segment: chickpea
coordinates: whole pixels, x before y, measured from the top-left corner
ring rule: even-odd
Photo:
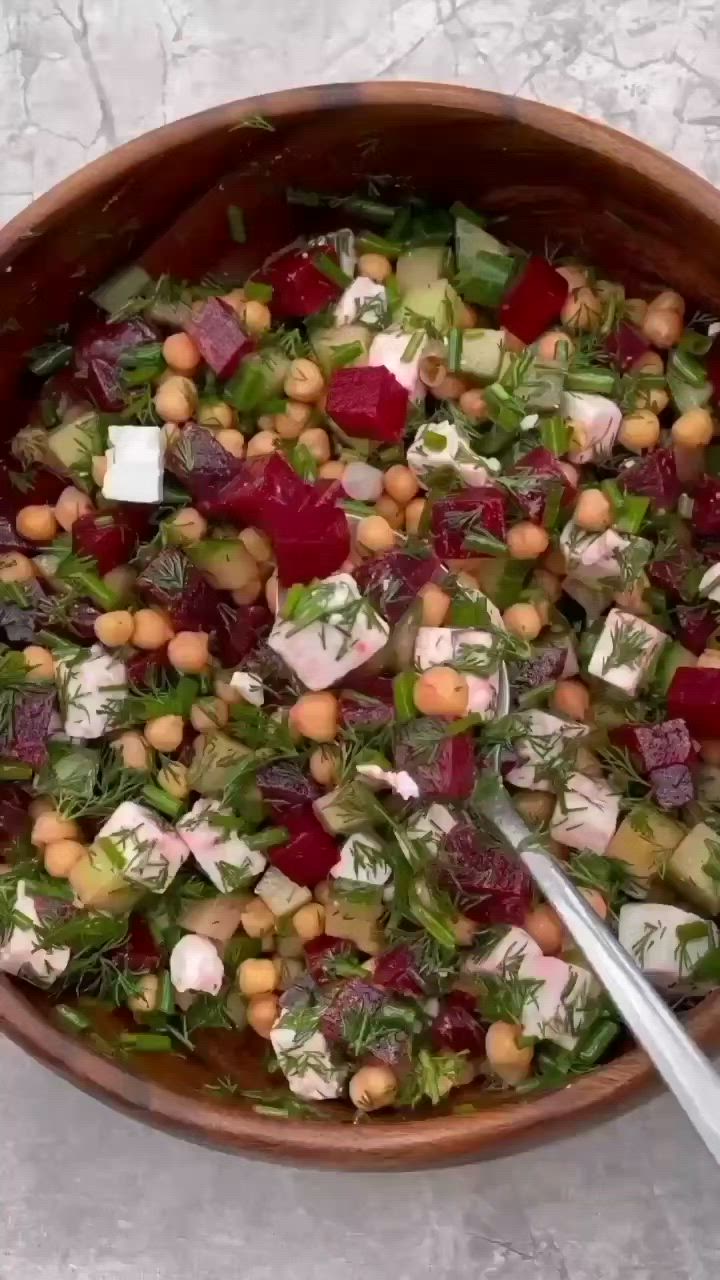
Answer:
[[[447,400],[459,400],[461,396],[468,388],[468,384],[467,380],[458,375],[454,374],[448,372],[434,387],[430,388],[432,394],[436,399]]]
[[[562,586],[558,577],[546,569],[539,568],[534,571],[531,582],[533,587],[542,593],[550,604],[555,604],[559,600],[562,593]]]
[[[590,695],[584,684],[579,679],[565,679],[558,682],[555,686],[551,696],[550,702],[553,712],[579,722],[586,722],[590,709]]]
[[[157,1007],[160,994],[160,977],[156,974],[143,974],[136,979],[136,992],[128,997],[127,1002],[128,1009],[137,1015],[152,1013]]]
[[[549,535],[546,529],[529,521],[523,521],[511,527],[507,532],[506,539],[509,554],[513,559],[524,560],[536,559],[546,551],[549,545]]]
[[[155,609],[149,608],[142,608],[135,613],[132,637],[132,644],[136,647],[143,650],[152,650],[162,647],[169,641],[173,634],[172,628],[164,615]]]
[[[322,935],[324,931],[325,919],[325,909],[322,904],[314,902],[305,904],[292,916],[292,925],[297,935],[306,943]]]
[[[302,405],[309,411],[304,422],[296,416],[292,416],[287,412],[276,414],[273,421],[274,429],[277,436],[284,440],[297,440],[307,425],[310,415],[311,409],[311,405]]]
[[[581,491],[578,496],[574,511],[574,521],[582,529],[589,532],[600,532],[606,530],[612,523],[614,515],[612,504],[602,490],[595,488],[590,488]]]
[[[193,417],[198,405],[198,392],[195,383],[189,378],[177,374],[173,374],[158,387],[154,397],[154,405],[156,413],[165,422],[182,423]]]
[[[330,439],[327,431],[320,427],[311,427],[303,430],[299,437],[299,444],[303,445],[317,462],[321,464],[330,461],[332,451]]]
[[[416,498],[409,503],[405,511],[405,528],[408,533],[413,534],[417,534],[426,509],[426,500],[422,498]]]
[[[94,624],[94,632],[99,642],[109,648],[117,647],[129,643],[134,631],[134,619],[132,614],[127,611],[112,611],[98,617]]]
[[[266,564],[272,560],[273,556],[272,543],[265,533],[255,527],[248,527],[239,532],[238,539],[255,561],[260,565]]]
[[[260,938],[270,935],[275,931],[276,919],[273,913],[260,898],[254,897],[244,907],[240,918],[240,922],[246,934],[253,938]]]
[[[190,336],[182,331],[169,335],[164,341],[162,351],[164,360],[173,373],[184,375],[193,375],[199,367],[201,362],[201,354],[196,344]]]
[[[384,476],[384,489],[391,498],[402,506],[406,506],[417,494],[420,486],[416,476],[410,468],[401,464],[395,464],[388,469]]]
[[[404,514],[403,510],[398,503],[387,494],[383,493],[378,499],[374,505],[374,510],[377,516],[382,517],[390,526],[395,531],[402,529],[404,522]]]
[[[77,840],[65,838],[46,843],[43,853],[43,858],[46,871],[52,876],[66,878],[77,861],[87,853],[87,847]]]
[[[422,626],[439,627],[443,626],[451,605],[451,599],[440,587],[431,582],[422,587],[419,593],[422,606]]]
[[[166,521],[164,526],[168,536],[169,541],[176,545],[186,545],[201,541],[206,535],[208,526],[205,517],[198,511],[190,506],[179,510]]]
[[[34,845],[43,846],[66,840],[76,840],[80,834],[79,826],[74,820],[65,818],[57,811],[53,810],[39,815],[35,821],[31,830],[31,840]]]
[[[113,747],[121,752],[124,768],[146,771],[150,764],[150,754],[147,743],[141,734],[135,731],[128,731],[118,736],[112,743]]]
[[[563,306],[561,313],[561,322],[574,332],[593,332],[597,329],[602,317],[603,307],[602,301],[594,291],[588,287],[583,286],[571,292]]]
[[[440,386],[448,374],[447,364],[441,356],[431,354],[422,356],[418,368],[418,375],[423,384],[433,392]]]
[[[319,399],[325,388],[325,384],[322,373],[317,364],[307,358],[299,358],[292,361],[290,367],[283,384],[285,393],[289,398],[305,403],[311,403]]]
[[[246,304],[246,298],[243,288],[234,288],[226,294],[222,296],[221,300],[235,312],[238,318],[242,320]]]
[[[16,517],[15,523],[18,534],[31,541],[42,542],[49,542],[55,537],[57,530],[57,522],[53,508],[48,505],[29,505],[20,509]]]
[[[720,740],[705,739],[700,741],[700,754],[703,761],[709,764],[716,765],[720,765]]]
[[[233,407],[225,401],[210,401],[200,404],[197,414],[198,423],[216,431],[237,429],[237,414]]]
[[[578,290],[587,286],[588,282],[588,273],[586,268],[578,264],[567,264],[556,268],[557,272],[566,280],[570,291]]]
[[[461,717],[467,714],[469,694],[468,682],[464,675],[447,666],[437,666],[423,673],[418,679],[414,687],[413,695],[416,708],[421,714],[431,716],[445,716]]]
[[[275,451],[277,443],[277,438],[272,432],[265,430],[261,430],[249,439],[245,450],[247,458],[267,456]],[[242,442],[243,438],[237,431],[235,434]]]
[[[533,938],[545,955],[557,955],[562,948],[564,937],[564,927],[556,911],[548,904],[540,904],[528,912],[524,919],[523,926],[528,934]]]
[[[685,302],[682,296],[675,291],[669,290],[665,290],[660,293],[648,304],[649,308],[654,308],[658,310],[669,310],[674,311],[683,316],[685,311]]]
[[[513,795],[513,802],[517,810],[531,826],[541,826],[548,822],[555,808],[556,798],[552,793],[532,790],[520,790]]]
[[[508,631],[521,639],[532,640],[536,639],[542,629],[542,622],[536,606],[529,602],[518,602],[508,607],[503,614],[503,622]]]
[[[602,919],[606,919],[608,914],[608,903],[602,893],[595,889],[583,888],[580,891],[583,896],[592,910],[596,912]]]
[[[392,273],[392,265],[389,259],[381,254],[368,252],[361,255],[358,260],[358,273],[369,278],[378,283],[384,283]]]
[[[279,585],[277,572],[274,572],[268,579],[265,585],[265,596],[268,607],[274,615],[277,613],[279,606]]]
[[[623,418],[619,433],[619,441],[623,447],[633,452],[639,452],[644,449],[652,448],[658,443],[660,436],[660,424],[657,414],[649,409],[638,409]]]
[[[575,344],[569,336],[561,330],[551,330],[542,335],[538,341],[536,347],[538,358],[545,361],[569,360],[575,348]]]
[[[720,668],[720,650],[707,648],[698,656],[697,666],[701,668]]]
[[[103,576],[103,581],[114,593],[120,603],[125,603],[131,598],[138,573],[128,565],[120,565],[113,569]]]
[[[158,785],[170,795],[179,800],[185,799],[190,794],[189,773],[187,766],[179,762],[174,761],[169,763],[158,771],[157,778]]]
[[[675,445],[688,448],[701,448],[709,444],[713,437],[713,421],[711,415],[706,408],[696,407],[683,413],[672,425],[672,438]]]
[[[309,760],[309,767],[311,775],[316,782],[323,787],[330,788],[336,786],[339,780],[339,760],[336,752],[324,744],[312,751]]]
[[[667,349],[676,345],[682,335],[683,329],[683,315],[676,310],[668,308],[660,308],[650,303],[642,325],[642,333],[653,346],[663,349]]]
[[[395,533],[388,521],[381,516],[375,515],[361,519],[357,525],[356,534],[358,544],[367,550],[376,553],[391,550],[395,545]]]
[[[68,486],[61,493],[55,505],[54,512],[57,522],[64,531],[69,532],[76,519],[93,511],[93,504],[89,496],[73,486]]]
[[[271,959],[251,958],[239,963],[236,977],[238,986],[242,994],[249,996],[257,996],[272,992],[277,982],[277,975],[275,965]]]
[[[92,457],[91,462],[91,474],[94,484],[100,489],[104,482],[108,467],[107,458],[103,455],[97,455]]]
[[[250,578],[244,586],[232,589],[230,593],[234,603],[242,605],[248,605],[256,602],[263,592],[263,583],[260,576]]]
[[[701,447],[675,444],[673,450],[675,466],[678,478],[686,492],[691,492],[704,473],[705,469],[705,450]]]
[[[190,714],[190,720],[193,727],[200,733],[207,733],[227,724],[229,716],[228,707],[224,701],[218,697],[207,697],[193,704]]]
[[[308,693],[300,696],[290,712],[290,722],[301,735],[313,741],[322,743],[331,742],[335,739],[338,729],[338,701],[333,693],[326,691]]]
[[[10,552],[0,555],[0,582],[23,582],[30,581],[34,576],[33,564],[31,560],[19,552]]]
[[[362,1067],[350,1078],[349,1089],[350,1099],[358,1110],[365,1112],[375,1111],[392,1105],[398,1092],[398,1081],[392,1069],[383,1062]]]
[[[302,430],[309,426],[313,413],[313,406],[308,403],[304,403],[300,401],[288,400],[284,413],[276,416],[276,431],[282,435],[277,422],[278,418],[283,417],[287,419],[289,423],[294,424],[292,431],[286,438],[298,438]],[[288,431],[292,430],[288,427]]]
[[[468,917],[462,914],[458,914],[451,922],[451,926],[455,941],[460,946],[471,946],[480,926]]]
[[[184,734],[184,722],[181,715],[164,715],[148,722],[144,727],[144,736],[147,743],[155,749],[164,753],[170,753],[177,750],[181,745]]]
[[[318,470],[318,476],[321,478],[336,481],[342,481],[346,468],[346,464],[339,460],[331,460],[321,464]]]
[[[479,423],[487,419],[488,415],[485,397],[482,390],[474,387],[462,393],[459,400],[459,408],[472,423]]]
[[[559,546],[555,547],[551,546],[542,559],[542,568],[558,577],[564,577],[567,572],[567,565],[563,549]]]
[[[209,661],[209,636],[204,632],[183,631],[176,634],[170,641],[168,645],[168,658],[172,666],[177,670],[185,673],[194,674],[205,670]]]
[[[247,1014],[248,1025],[262,1038],[269,1039],[271,1030],[279,1015],[279,1004],[277,996],[273,993],[251,997],[248,1003]]]
[[[313,891],[314,899],[322,905],[327,906],[330,902],[332,898],[332,892],[330,884],[327,880],[323,880],[316,885]]]
[[[638,298],[630,298],[625,300],[625,316],[629,324],[637,328],[641,328],[648,310],[648,304],[644,299]]]
[[[495,1022],[488,1028],[485,1048],[488,1061],[495,1075],[508,1085],[518,1085],[529,1075],[533,1057],[533,1047],[519,1045],[520,1028],[512,1024],[504,1022]]]
[[[55,676],[55,661],[52,653],[46,648],[35,645],[30,645],[23,650],[23,654],[30,678],[34,680],[52,680]]]
[[[49,797],[43,796],[37,796],[28,804],[28,812],[33,821],[38,818],[41,814],[54,813],[55,809],[53,802]]]
[[[246,303],[243,319],[246,330],[251,336],[258,336],[268,330],[272,324],[272,316],[269,308],[266,304],[256,300],[251,300]]]

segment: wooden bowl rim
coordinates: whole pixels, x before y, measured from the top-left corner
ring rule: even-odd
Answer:
[[[175,1091],[128,1072],[50,1023],[10,979],[0,975],[0,1029],[30,1054],[78,1086],[140,1120],[179,1135],[245,1155],[329,1167],[378,1169],[409,1168],[507,1151],[508,1143],[541,1140],[580,1119],[597,1118],[649,1088],[656,1078],[646,1055],[637,1048],[559,1091],[488,1106],[470,1115],[440,1115],[407,1120],[374,1117],[363,1123],[274,1119]],[[391,81],[312,86],[244,99],[212,108],[151,131],[92,162],[51,189],[0,229],[0,258],[10,254],[32,230],[54,221],[90,188],[121,180],[149,157],[223,128],[231,129],[249,116],[290,117],[300,111],[333,111],[354,105],[415,106],[484,115],[524,124],[612,160],[620,147],[624,166],[630,165],[657,188],[677,194],[720,225],[720,193],[706,180],[647,145],[604,125],[554,107],[480,90],[436,83]],[[686,1023],[698,1043],[707,1048],[720,1045],[720,992],[715,992],[691,1012]]]

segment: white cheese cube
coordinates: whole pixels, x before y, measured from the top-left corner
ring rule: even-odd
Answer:
[[[235,671],[232,676],[230,682],[231,687],[238,689],[244,701],[259,708],[264,705],[264,687],[261,678],[249,672]]]
[[[480,486],[487,483],[491,467],[490,460],[480,459],[472,450],[467,433],[448,419],[437,423],[428,423],[421,426],[407,452],[407,464],[425,487],[435,471],[442,470],[452,470],[471,486]]]
[[[348,574],[337,574],[311,588],[323,602],[323,617],[304,626],[300,620],[277,617],[267,643],[288,665],[309,690],[325,690],[379,652],[388,641],[390,630],[388,624],[367,601],[363,600],[354,579]]]
[[[369,366],[382,366],[388,369],[408,392],[412,399],[418,400],[424,397],[425,389],[419,378],[419,366],[428,338],[423,338],[411,358],[407,360],[402,359],[414,334],[399,328],[392,328],[375,335],[369,349],[368,360]]]
[[[33,896],[28,894],[25,880],[18,880],[12,911],[12,927],[4,938],[0,933],[0,971],[24,978],[40,986],[49,986],[67,969],[71,956],[70,949],[66,947],[42,948],[39,944],[39,928],[41,924]]]
[[[102,486],[103,496],[113,500],[144,503],[158,502],[162,500],[165,444],[165,435],[161,427],[132,425],[113,425],[108,428],[109,447],[106,453],[107,468]]]
[[[330,869],[330,875],[335,878],[353,881],[362,884],[380,886],[387,882],[391,874],[391,867],[382,857],[383,843],[373,834],[366,832],[352,833],[341,846],[339,861]]]
[[[629,694],[634,694],[651,669],[655,657],[667,640],[666,634],[637,616],[618,609],[612,609],[608,614],[588,666],[589,673]]]
[[[597,394],[563,392],[561,403],[561,414],[572,425],[574,438],[567,455],[573,463],[582,463],[606,457],[610,454],[621,424],[622,416],[621,409],[612,401]]]
[[[196,802],[191,810],[178,821],[176,829],[189,848],[201,869],[221,893],[229,893],[242,888],[265,869],[267,860],[261,852],[252,848],[244,839],[235,833],[223,829],[213,818],[232,818],[232,812],[216,802],[202,799]]]
[[[567,963],[555,957],[529,955],[522,960],[517,971],[519,978],[533,984],[528,990],[522,1013],[522,1030],[524,1035],[551,1041],[566,1049],[574,1048],[585,1023],[595,1006],[600,987],[593,974],[586,969]]]
[[[385,785],[406,800],[418,798],[420,794],[418,785],[407,771],[397,771],[385,770],[381,766],[372,764],[362,764],[357,766],[356,772],[364,778],[381,786]]]
[[[344,291],[335,307],[335,323],[339,326],[355,323],[372,323],[382,319],[386,304],[386,290],[384,285],[362,275],[355,278],[351,284]]]
[[[720,602],[720,563],[716,563],[707,570],[701,579],[698,588],[698,594],[716,602]]]
[[[407,825],[407,834],[413,840],[422,841],[428,853],[438,854],[444,835],[450,832],[457,824],[457,819],[446,806],[434,802],[426,809],[413,814]]]
[[[190,851],[184,839],[174,831],[161,824],[161,820],[150,810],[133,801],[123,801],[99,830],[92,846],[105,854],[112,865],[120,870],[123,878],[152,892],[161,893],[165,891],[188,856]]]
[[[615,586],[594,586],[582,580],[572,576],[566,576],[561,583],[563,592],[578,603],[585,612],[589,624],[596,621],[606,610],[613,600],[615,593]],[[559,678],[566,678],[564,674]],[[574,674],[577,670],[577,665]]]
[[[89,651],[89,656],[77,662],[59,658],[56,665],[56,678],[61,709],[64,715],[64,732],[70,737],[90,740],[102,737],[112,725],[112,717],[115,709],[127,697],[127,677],[125,664],[98,646],[93,646]]]
[[[269,865],[255,888],[255,892],[276,917],[292,914],[312,899],[311,891],[307,887],[298,885],[277,868]]]
[[[176,943],[171,952],[169,964],[171,981],[174,988],[178,993],[193,992],[217,995],[221,989],[224,978],[224,966],[215,944],[208,938],[188,933]]]
[[[610,529],[598,534],[584,532],[570,520],[563,530],[558,540],[567,560],[570,577],[596,588],[616,582],[623,575],[619,558],[627,553],[632,545],[630,539]]]
[[[347,1067],[335,1063],[326,1038],[319,1030],[309,1035],[299,1033],[291,1026],[285,1025],[282,1016],[271,1029],[270,1039],[280,1067],[288,1082],[290,1090],[298,1096],[309,1101],[317,1101],[340,1097],[348,1071]]]
[[[620,798],[603,778],[592,778],[578,772],[570,774],[565,791],[558,801],[551,819],[550,832],[553,838],[570,848],[591,850],[596,853],[604,853],[615,831],[618,822]]]
[[[716,926],[695,914],[666,903],[639,902],[622,905],[618,918],[618,935],[620,943],[634,958],[637,964],[651,981],[660,988],[680,987],[689,990],[699,988],[700,984],[693,983],[691,976],[693,968],[708,951],[718,946],[720,935]],[[699,935],[683,938],[683,930]]]
[[[516,925],[499,929],[500,937],[494,929],[486,948],[480,953],[476,952],[464,958],[461,972],[472,977],[478,975],[495,975],[504,977],[515,973],[522,960],[527,957],[538,957],[542,955],[541,949],[533,938],[523,929]]]
[[[577,722],[567,721],[546,712],[535,709],[513,715],[513,722],[524,729],[524,735],[514,742],[514,750],[521,762],[507,773],[507,779],[515,786],[550,792],[555,790],[553,768],[563,757],[564,745],[567,740],[586,736],[589,731],[587,726]]]

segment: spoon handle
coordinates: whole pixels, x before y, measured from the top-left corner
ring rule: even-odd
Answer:
[[[699,1050],[676,1017],[644,976],[633,960],[587,903],[560,865],[540,845],[532,843],[532,834],[512,804],[506,792],[501,788],[483,804],[483,813],[521,860],[544,895],[556,910],[626,1022],[713,1156],[720,1164],[720,1078],[705,1055]]]

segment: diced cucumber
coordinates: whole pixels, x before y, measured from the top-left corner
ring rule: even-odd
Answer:
[[[350,782],[329,792],[315,801],[313,806],[318,819],[330,834],[349,834],[368,829],[368,806],[372,799],[372,792],[360,782]]]
[[[644,802],[636,806],[621,823],[608,845],[605,856],[613,858],[628,865],[638,886],[644,886],[661,871],[666,861],[686,835],[685,827],[649,803]]]
[[[521,396],[529,412],[540,411],[553,411],[559,408],[565,379],[565,371],[560,364],[535,362],[526,382],[526,388]]]
[[[77,486],[88,490],[91,486],[90,470],[92,457],[104,453],[105,447],[105,434],[96,413],[90,413],[50,430],[47,439],[47,462],[51,468],[70,475]]]
[[[357,343],[361,344],[362,352],[352,359],[345,361],[343,367],[355,367],[367,364],[367,354],[374,334],[363,324],[348,324],[330,328],[322,328],[314,330],[311,335],[311,344],[318,362],[326,376],[330,375],[334,368],[334,356],[338,348],[349,347]]]
[[[518,600],[529,572],[528,563],[503,556],[488,556],[478,563],[473,573],[481,589],[500,610],[504,610]]]
[[[461,320],[464,310],[464,305],[458,294],[446,279],[441,278],[432,283],[414,287],[405,294],[400,318],[402,323],[409,328],[418,327],[417,320],[430,322],[438,334],[445,335]]]
[[[491,383],[499,376],[503,353],[504,334],[502,330],[486,329],[465,329],[463,335],[460,363],[460,372],[471,375],[484,383]]]
[[[84,854],[72,867],[68,877],[73,890],[84,906],[91,907],[114,914],[122,914],[131,908],[143,893],[141,889],[128,885],[121,868],[102,849],[93,848],[91,852]]]
[[[118,272],[92,292],[90,296],[97,306],[111,315],[121,310],[130,299],[150,292],[153,282],[152,278],[142,266],[134,264]]]
[[[447,251],[444,245],[426,245],[411,249],[398,258],[396,268],[397,287],[402,298],[411,290],[424,288],[438,280],[443,274]]]
[[[700,910],[714,916],[720,912],[720,835],[704,822],[700,822],[690,831],[675,849],[665,866],[665,876],[682,897]]]
[[[504,255],[507,251],[504,245],[482,227],[462,217],[457,217],[455,224],[455,246],[458,271],[471,271],[477,253],[484,252],[500,255]]]
[[[280,348],[266,347],[259,354],[250,356],[243,364],[258,364],[262,371],[265,385],[264,389],[266,397],[270,397],[282,391],[284,381],[290,366],[290,360]]]
[[[205,796],[221,796],[227,784],[232,778],[236,766],[251,754],[250,749],[222,732],[214,732],[197,739],[194,758],[189,771],[189,781],[192,789]]]
[[[696,666],[697,658],[678,641],[672,641],[665,646],[657,659],[650,686],[653,692],[661,694],[666,694],[676,672],[680,667],[689,666]]]
[[[239,590],[246,586],[253,573],[255,563],[243,544],[236,539],[214,539],[210,538],[191,544],[186,549],[188,555],[193,562],[206,576],[213,586],[220,590]]]

